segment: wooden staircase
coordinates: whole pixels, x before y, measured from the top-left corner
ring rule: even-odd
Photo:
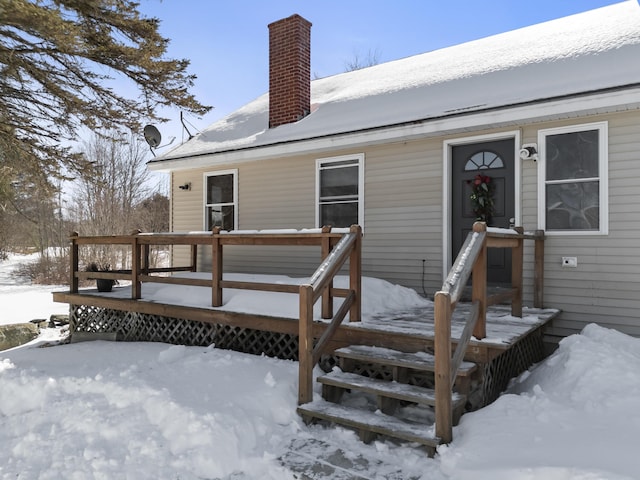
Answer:
[[[534,306],[542,307],[543,251],[544,232],[525,234],[522,228],[487,230],[486,223],[476,222],[467,237],[441,289],[434,294],[433,313],[433,343],[415,349],[433,348],[433,354],[400,352],[381,347],[402,345],[389,345],[385,339],[369,340],[356,335],[346,341],[333,339],[348,311],[350,322],[360,322],[361,259],[360,254],[361,229],[356,225],[332,248],[325,242],[323,249],[323,262],[306,285],[300,285],[299,362],[298,412],[306,421],[321,420],[356,428],[363,441],[370,441],[378,434],[423,444],[431,455],[439,444],[452,442],[452,428],[463,412],[469,395],[477,392],[482,380],[472,381],[473,373],[480,369],[475,365],[464,361],[471,337],[481,340],[486,337],[486,307],[497,303],[511,302],[511,316],[522,317],[524,239],[534,240],[535,271],[534,276]],[[503,295],[489,296],[487,290],[487,248],[511,249],[512,258],[512,286]],[[323,400],[313,400],[313,369],[323,355],[331,352],[332,342],[341,346],[350,341],[359,345],[335,350],[341,371],[334,371],[317,379],[323,386]],[[465,314],[464,326],[453,342],[451,332],[451,320],[468,280],[472,277],[471,307]],[[333,278],[348,257],[350,265],[350,289],[333,289]],[[322,319],[332,320],[321,328],[314,318],[313,304],[322,297]],[[347,392],[359,394],[365,401],[339,403]],[[346,298],[333,317],[332,293]],[[399,407],[404,401],[417,406],[408,416]],[[377,375],[375,368],[359,368],[362,364],[392,371],[390,375]],[[430,384],[415,380],[428,374],[433,378]],[[364,347],[361,343],[374,344],[379,347]],[[430,415],[424,415],[423,408],[428,406]]]
[[[298,406],[298,413],[307,421],[321,420],[356,429],[362,441],[370,442],[378,435],[424,444],[432,455],[441,441],[436,435],[433,423],[413,421],[400,418],[400,407],[412,404],[435,409],[435,389],[419,384],[432,384],[435,367],[434,356],[426,352],[409,353],[378,347],[356,345],[339,349],[334,352],[340,367],[316,379],[322,384],[322,399]],[[457,422],[464,410],[473,374],[478,369],[474,363],[463,362],[458,370],[452,398],[453,422]],[[375,399],[375,404],[366,408],[361,407],[363,402],[355,402],[358,406],[340,404],[346,391],[360,395],[365,394]],[[376,378],[375,371],[386,372],[385,379]]]

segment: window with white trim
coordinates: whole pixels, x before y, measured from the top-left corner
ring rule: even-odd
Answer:
[[[205,230],[209,231],[214,227],[219,227],[223,230],[233,230],[237,228],[237,170],[229,170],[225,171],[205,174],[204,180]]]
[[[600,122],[552,129],[540,130],[538,134],[540,165],[539,200],[539,226],[549,233],[566,234],[607,234],[608,227],[608,131],[606,122]]]
[[[364,218],[363,200],[364,196],[364,154],[317,159],[316,164],[316,226],[348,227],[354,224],[363,226]]]

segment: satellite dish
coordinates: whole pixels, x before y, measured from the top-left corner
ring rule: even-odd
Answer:
[[[158,147],[161,142],[161,135],[159,131],[155,126],[151,125],[145,126],[143,131],[145,140],[152,149]]]

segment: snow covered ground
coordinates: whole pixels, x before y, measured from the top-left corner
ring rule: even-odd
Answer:
[[[27,278],[16,277],[13,272],[22,264],[36,260],[36,255],[20,255],[10,254],[9,259],[5,261],[0,261],[0,310],[0,324],[24,323],[34,319],[48,319],[51,314],[68,314],[68,305],[62,304],[52,303],[51,292],[57,290],[68,290],[68,286],[32,285]]]
[[[325,479],[624,480],[640,478],[640,458],[637,454],[637,433],[640,428],[640,340],[592,324],[581,333],[563,340],[555,354],[513,383],[510,391],[484,410],[465,415],[454,431],[454,443],[440,448],[437,458],[429,459],[420,448],[381,440],[365,446],[348,430],[305,425],[295,413],[297,393],[297,368],[296,363],[216,349],[148,343],[119,343],[97,342],[41,347],[60,339],[60,329],[45,329],[38,341],[0,354],[0,479],[262,479]],[[60,307],[51,302],[50,288],[12,285],[8,273],[13,261],[0,263],[0,296],[3,320],[28,307],[28,318],[46,318]]]

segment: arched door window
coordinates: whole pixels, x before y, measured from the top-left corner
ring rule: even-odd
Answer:
[[[502,168],[504,167],[504,163],[501,157],[497,154],[491,151],[482,151],[474,154],[468,159],[464,167],[465,171],[472,171],[481,170]]]

